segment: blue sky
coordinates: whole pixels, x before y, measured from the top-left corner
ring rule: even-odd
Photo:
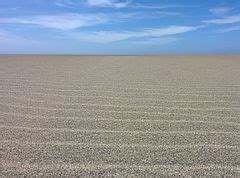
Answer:
[[[91,54],[95,55],[100,54],[184,54],[235,54],[240,53],[240,0],[234,0],[157,0],[58,0],[2,0],[0,3],[0,54]]]

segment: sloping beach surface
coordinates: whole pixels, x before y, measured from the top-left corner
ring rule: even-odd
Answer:
[[[1,175],[55,175],[59,176],[80,175],[94,176],[121,175],[149,176],[162,175],[231,175],[240,176],[240,56],[228,55],[224,56],[0,56],[0,131]]]

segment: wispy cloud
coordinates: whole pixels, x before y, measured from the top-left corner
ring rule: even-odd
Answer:
[[[111,8],[122,8],[126,7],[130,4],[132,0],[127,0],[123,1],[119,0],[55,0],[55,5],[62,7],[76,7],[83,6],[94,7]]]
[[[211,13],[218,15],[223,15],[227,13],[232,10],[232,8],[226,7],[220,7],[216,8],[213,8],[209,10]]]
[[[225,33],[235,31],[239,31],[240,30],[240,26],[231,26],[233,27],[229,27],[224,29],[219,30],[220,33]]]
[[[20,8],[18,7],[12,7],[10,8],[0,8],[0,13],[4,13],[9,12],[7,13],[11,12],[14,12],[18,10]]]
[[[8,32],[4,30],[0,30],[0,40],[2,44],[2,42],[6,43],[10,43],[14,42],[14,43],[21,40],[21,41],[26,39],[22,38],[21,38],[15,35],[11,34]]]
[[[74,2],[70,0],[55,0],[54,3],[56,6],[63,7],[69,7],[76,6],[76,2]]]
[[[165,9],[174,8],[178,8],[197,7],[195,6],[190,5],[172,4],[151,4],[151,3],[147,5],[144,3],[134,3],[134,1],[132,0],[55,0],[55,5],[62,7],[78,7],[82,6],[106,8],[122,8],[141,9]]]
[[[218,19],[214,19],[202,21],[205,23],[212,24],[230,24],[240,22],[240,15],[237,15],[233,16],[229,16],[224,18]]]
[[[35,25],[39,26],[43,28],[49,28],[61,30],[73,30],[84,27],[88,27],[93,26],[107,24],[119,23],[127,21],[130,19],[140,19],[147,18],[145,19],[154,18],[161,18],[169,16],[177,16],[181,15],[180,13],[170,12],[159,11],[150,13],[139,12],[137,11],[138,12],[128,13],[96,13],[98,14],[90,13],[82,14],[74,13],[70,13],[54,15],[29,16],[10,18],[1,18],[0,16],[0,24],[10,24],[31,25]]]
[[[157,11],[153,11],[145,13],[144,13],[137,11],[135,14],[135,18],[139,19],[140,17],[140,19],[149,18],[158,18],[171,17],[176,16],[180,17],[178,16],[183,16],[183,14],[179,12],[166,11],[162,11],[156,10]]]
[[[0,30],[0,39],[2,39],[6,38],[7,34],[8,33],[4,30]]]
[[[164,4],[160,5],[162,4],[158,5],[160,4],[150,5],[152,4],[148,5],[139,3],[135,3],[137,4],[132,4],[131,6],[132,8],[141,9],[163,9],[178,8],[183,8],[192,7],[196,7],[194,6],[187,5],[171,4]]]
[[[37,41],[23,37],[23,36],[16,35],[9,32],[5,30],[0,30],[0,44],[4,44],[9,45],[7,44],[15,45],[30,44],[36,45],[41,44],[39,43],[41,42]]]
[[[162,28],[155,28],[147,29],[139,31],[123,31],[119,32],[113,31],[104,31],[90,32],[86,32],[74,33],[72,34],[74,38],[82,40],[89,42],[106,43],[107,43],[124,40],[141,38],[148,37],[160,37],[174,35],[188,32],[197,30],[198,29],[202,27],[198,26],[195,26],[197,27],[191,26],[168,26],[170,27]]]
[[[119,8],[123,8],[127,6],[128,6],[131,1],[129,0],[125,1],[113,0],[87,0],[87,4],[90,6],[101,7],[110,7]]]
[[[0,18],[0,23],[11,24],[25,24],[36,25],[44,27],[57,29],[64,30],[70,30],[79,28],[84,27],[96,25],[105,23],[109,21],[109,19],[106,15],[102,14],[64,14],[60,15],[52,15],[40,16],[26,17],[6,18]]]
[[[150,45],[164,45],[168,44],[173,43],[179,40],[179,38],[167,37],[169,38],[165,37],[162,37],[164,38],[156,38],[140,39],[131,41],[130,43],[136,45],[145,45],[143,46]]]

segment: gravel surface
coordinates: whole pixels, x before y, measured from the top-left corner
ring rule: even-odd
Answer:
[[[0,56],[0,143],[1,163],[0,176],[18,176],[22,175],[35,176],[143,176],[240,176],[240,56],[228,55],[224,56],[64,56]]]

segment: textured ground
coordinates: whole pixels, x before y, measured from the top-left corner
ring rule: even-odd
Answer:
[[[233,175],[240,176],[240,56],[187,56],[111,57],[41,56],[1,56],[0,61],[0,133],[1,175]]]

